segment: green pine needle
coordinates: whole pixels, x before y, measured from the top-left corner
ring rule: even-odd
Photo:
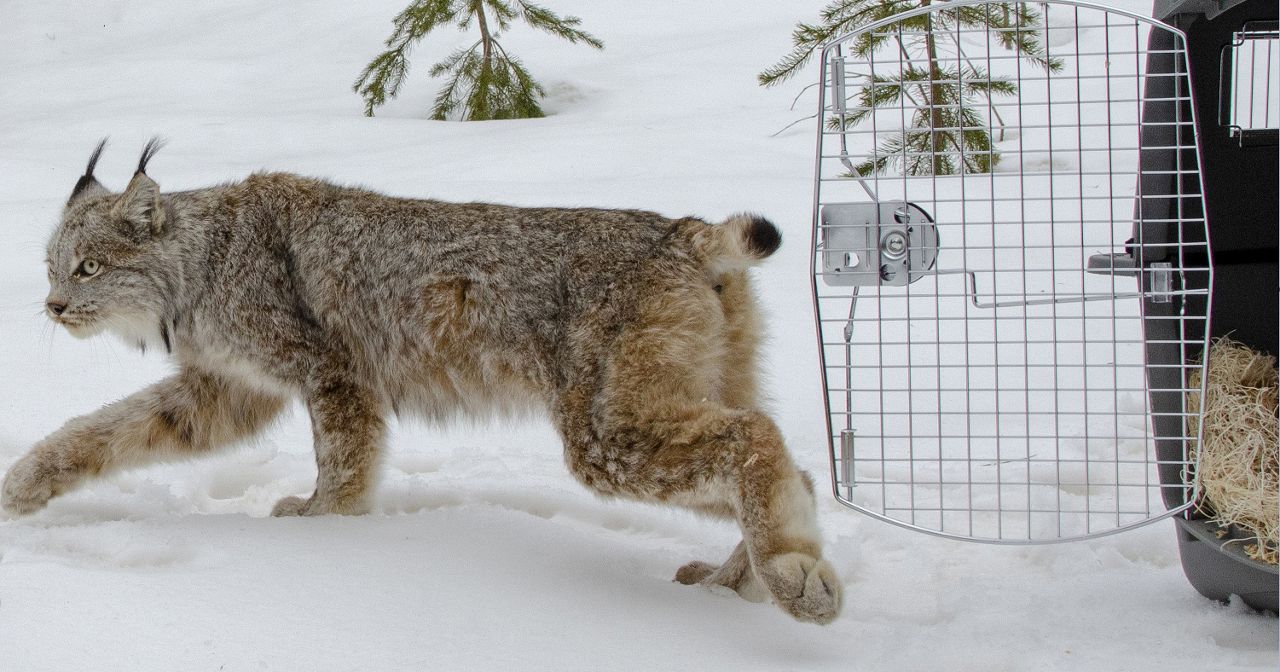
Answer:
[[[596,49],[603,49],[603,41],[578,28],[582,20],[573,16],[560,16],[546,8],[524,0],[415,0],[393,19],[394,30],[385,43],[388,48],[367,65],[352,88],[365,99],[365,116],[372,116],[375,109],[397,95],[408,71],[408,54],[412,45],[437,28],[451,24],[464,31],[479,24],[482,35],[471,47],[455,51],[430,69],[430,77],[446,77],[446,82],[437,94],[431,112],[432,119],[461,118],[467,120],[534,118],[546,116],[537,102],[546,92],[518,59],[507,53],[496,38],[518,18],[531,27],[576,44],[580,42]]]
[[[1004,127],[990,99],[1019,93],[1016,81],[994,76],[964,58],[955,31],[987,28],[999,45],[1039,68],[1052,73],[1062,68],[1061,60],[1050,57],[1042,42],[1043,16],[1027,3],[1002,3],[940,9],[896,22],[893,31],[864,32],[844,46],[850,55],[866,59],[891,43],[910,65],[894,75],[865,75],[850,99],[853,104],[845,114],[826,119],[828,129],[843,130],[869,120],[877,109],[908,105],[914,108],[908,127],[878,142],[872,158],[855,165],[849,177],[864,177],[896,169],[905,175],[938,175],[991,172],[1001,159],[992,139],[993,130]],[[778,84],[797,74],[817,50],[840,35],[926,4],[927,0],[835,0],[821,11],[819,25],[800,23],[792,33],[793,49],[757,77],[764,87]],[[956,60],[967,61],[962,68],[954,64]],[[939,58],[938,53],[960,55]]]

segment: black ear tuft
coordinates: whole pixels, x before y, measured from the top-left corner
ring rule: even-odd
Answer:
[[[144,147],[136,173],[139,174],[145,174],[147,164],[154,156],[167,142],[157,136],[153,136]]]
[[[94,173],[96,165],[108,141],[107,137],[102,138],[89,159],[86,170],[84,175],[87,177],[92,177]]]
[[[85,173],[81,176],[74,187],[68,202],[73,201],[79,195],[91,186],[97,183],[94,172],[97,163],[107,143],[107,138],[104,137],[99,143],[91,155],[87,165]]]

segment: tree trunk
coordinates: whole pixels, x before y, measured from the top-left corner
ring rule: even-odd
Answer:
[[[938,55],[936,41],[933,31],[933,18],[930,13],[925,34],[929,73],[930,139],[932,166],[931,174],[936,175],[941,174],[944,167],[942,152],[945,141],[944,133],[937,130],[943,127],[945,123],[940,105],[941,94],[943,85],[938,82],[942,79],[942,73],[938,64]],[[931,4],[931,0],[922,0],[921,5],[926,7]]]
[[[472,6],[472,10],[477,17],[479,29],[481,34],[482,54],[482,71],[487,71],[491,68],[492,50],[492,37],[489,31],[486,17],[483,6],[483,0],[473,0]]]

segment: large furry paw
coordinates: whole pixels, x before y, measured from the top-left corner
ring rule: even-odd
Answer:
[[[58,493],[55,477],[57,471],[41,463],[39,455],[35,453],[29,453],[11,467],[5,477],[0,498],[0,503],[6,511],[21,515],[29,514],[44,508],[49,500]]]
[[[681,567],[677,571],[674,578],[675,581],[684,585],[693,585],[700,584],[718,569],[718,566],[701,561],[693,561]]]
[[[330,514],[347,515],[362,515],[368,512],[368,505],[361,501],[340,501],[335,503],[330,500],[318,498],[313,494],[309,499],[295,496],[286,497],[278,501],[274,507],[271,515],[275,517],[292,516],[314,516]]]
[[[804,553],[792,552],[775,556],[761,563],[757,568],[757,572],[774,599],[775,603],[797,620],[822,624],[829,624],[839,615],[842,604],[842,585],[832,566],[827,562]]]
[[[278,501],[273,508],[271,515],[275,517],[315,515],[310,512],[311,499],[294,496],[289,496]]]

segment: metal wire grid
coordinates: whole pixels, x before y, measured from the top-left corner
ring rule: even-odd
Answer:
[[[1042,47],[1061,67],[1041,68],[1003,48],[990,17],[1012,6],[978,0],[955,0],[876,22],[827,46],[823,53],[814,216],[813,282],[836,495],[840,502],[884,520],[939,535],[986,541],[1033,543],[1099,536],[1169,515],[1159,503],[1161,487],[1188,488],[1182,501],[1195,501],[1191,483],[1162,486],[1156,472],[1155,439],[1197,442],[1178,421],[1176,434],[1153,433],[1151,392],[1182,392],[1205,342],[1210,269],[1183,34],[1137,15],[1076,2],[1037,3]],[[945,149],[954,165],[999,152],[993,172],[905,176],[901,167],[914,156],[905,143],[889,156],[884,140],[932,129],[911,124],[913,103],[901,94],[893,104],[858,107],[860,86],[876,100],[874,87],[927,67],[931,50],[939,72],[959,73],[949,82],[969,87],[972,75],[1015,82],[1016,95],[989,97],[977,106],[992,147],[970,151],[964,137]],[[1156,343],[1177,348],[1177,361],[1146,361],[1143,319],[1176,321],[1175,339]],[[1139,167],[1139,138],[1162,124],[1171,144],[1144,148],[1173,158],[1168,168]],[[1115,252],[1132,236],[1137,255],[1164,260],[1132,271]],[[1147,375],[1161,366],[1177,370],[1176,383],[1156,390]],[[1174,77],[1173,95],[1148,95],[1146,83],[1156,77]],[[1148,48],[1148,33],[1168,30],[1174,37],[1172,50]],[[867,32],[884,39],[879,48],[856,54],[854,39]],[[989,11],[983,25],[962,25],[955,12]],[[889,170],[858,177],[859,163],[883,160]],[[935,40],[921,49],[920,17],[929,17]],[[1174,67],[1144,75],[1148,62],[1162,59]],[[884,233],[889,211],[909,223]],[[1143,310],[1151,302],[1175,306],[1170,310]],[[1170,187],[1141,192],[1152,179]],[[1184,474],[1195,465],[1179,460]]]
[[[1227,80],[1222,88],[1230,93],[1220,114],[1221,120],[1237,136],[1249,131],[1280,129],[1280,55],[1280,32],[1275,21],[1252,21],[1245,23],[1240,31],[1234,32],[1232,44],[1225,50],[1223,61],[1224,71]]]

